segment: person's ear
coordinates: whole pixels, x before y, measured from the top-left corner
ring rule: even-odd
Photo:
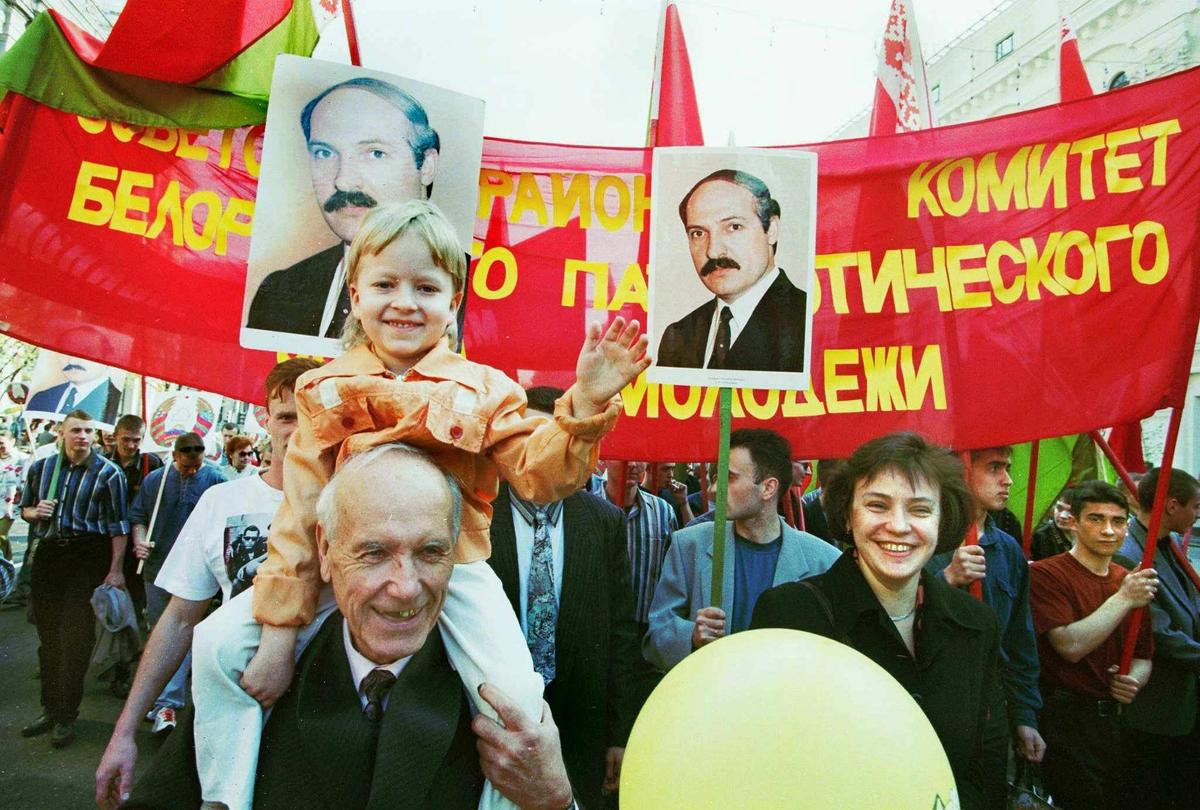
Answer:
[[[435,149],[430,148],[425,150],[422,163],[419,172],[422,185],[427,188],[433,184],[437,170],[439,156],[439,152]]]
[[[777,246],[779,236],[780,218],[777,216],[773,216],[770,220],[767,230],[767,236],[768,242],[774,250]]]
[[[319,559],[320,573],[322,580],[327,583],[331,582],[330,550],[328,540],[323,526],[319,521],[316,525],[316,534],[317,550]]]
[[[779,479],[773,476],[769,476],[763,480],[763,490],[762,499],[768,501],[774,499],[780,490],[779,483]]]

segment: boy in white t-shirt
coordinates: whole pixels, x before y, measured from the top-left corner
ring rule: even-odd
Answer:
[[[283,462],[289,439],[296,426],[295,383],[302,374],[320,365],[315,360],[299,358],[279,363],[266,378],[268,421],[266,426],[278,459],[266,471],[210,487],[201,497],[156,578],[156,584],[173,595],[147,643],[130,693],[96,773],[96,801],[100,807],[117,808],[131,790],[138,749],[133,738],[140,720],[190,650],[193,627],[203,619],[213,596],[219,591],[225,602],[249,586],[258,563],[266,556],[269,525],[283,497]]]

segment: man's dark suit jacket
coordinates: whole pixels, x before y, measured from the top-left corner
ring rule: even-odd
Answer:
[[[330,287],[333,282],[337,267],[345,253],[341,242],[282,270],[269,273],[256,292],[249,311],[246,326],[251,328],[323,337],[319,329]],[[340,335],[343,319],[336,313],[330,328],[335,336]]]
[[[364,716],[343,645],[341,613],[335,611],[325,622],[300,661],[293,684],[274,709],[263,733],[254,799],[255,810],[305,810],[321,808],[437,808],[476,809],[484,782],[462,682],[449,665],[438,630],[431,631],[424,647],[408,662],[391,691],[376,747],[371,744],[371,723]],[[127,808],[192,808],[200,806],[199,784],[194,761],[192,714],[189,710],[133,793]]]
[[[119,412],[122,396],[122,391],[109,380],[106,385],[101,385],[74,404],[71,410],[83,409],[95,420],[109,424],[115,423]],[[26,410],[58,413],[57,408],[70,383],[65,382],[39,392],[32,397],[26,405]],[[61,416],[68,415],[64,411]]]
[[[804,370],[806,293],[793,285],[781,269],[776,279],[768,289],[728,352],[724,367],[735,370],[800,372]],[[708,335],[718,300],[714,298],[667,327],[660,342],[657,359],[658,366],[690,368],[704,368]]]
[[[563,756],[575,795],[583,807],[604,807],[601,793],[605,770],[605,755],[607,747],[624,747],[635,717],[659,677],[642,659],[634,612],[624,517],[618,508],[582,490],[563,500],[563,578],[556,635],[556,677],[545,694],[560,733]],[[508,486],[503,484],[495,501],[491,532],[492,554],[488,561],[498,575],[518,617],[520,593],[515,529]]]

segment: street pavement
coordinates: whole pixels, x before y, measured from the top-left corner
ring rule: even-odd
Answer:
[[[77,724],[78,737],[70,746],[56,751],[50,746],[49,735],[27,739],[20,736],[20,729],[40,714],[39,682],[35,677],[37,666],[37,640],[35,628],[26,621],[25,609],[19,608],[0,609],[0,683],[4,692],[0,702],[0,808],[16,810],[69,810],[94,808],[94,774],[123,702],[110,693],[107,684],[88,678]],[[143,723],[138,733],[139,759],[137,775],[144,773],[161,743],[150,734],[150,723]],[[25,523],[17,522],[11,534],[15,561],[20,562],[25,550]]]

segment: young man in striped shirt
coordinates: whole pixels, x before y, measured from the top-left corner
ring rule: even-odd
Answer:
[[[51,744],[60,749],[75,740],[75,723],[93,643],[95,620],[90,602],[93,590],[101,584],[125,588],[122,566],[129,531],[125,477],[120,467],[93,450],[95,431],[90,413],[76,409],[63,420],[61,451],[31,464],[21,502],[22,517],[30,523],[30,534],[40,537],[32,573],[32,598],[40,646],[41,698],[43,714],[20,732],[27,738],[52,731]]]

